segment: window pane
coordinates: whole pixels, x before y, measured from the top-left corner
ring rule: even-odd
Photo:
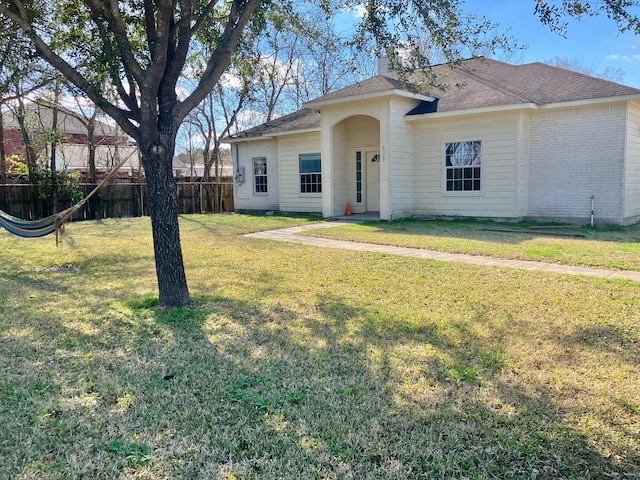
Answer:
[[[299,157],[300,185],[300,193],[321,193],[321,159],[319,153],[314,153],[312,154],[300,154]]]
[[[455,142],[445,144],[445,185],[446,191],[479,191],[480,187],[482,155],[482,142],[478,140],[474,141]]]
[[[267,184],[267,159],[264,157],[253,158],[254,184],[254,193],[268,193]]]
[[[318,154],[301,154],[299,157],[299,165],[300,173],[317,173],[321,172],[321,160],[319,152]]]

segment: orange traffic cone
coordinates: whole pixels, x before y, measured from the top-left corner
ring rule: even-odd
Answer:
[[[348,202],[346,208],[345,216],[351,216],[352,214],[352,210],[350,202]]]

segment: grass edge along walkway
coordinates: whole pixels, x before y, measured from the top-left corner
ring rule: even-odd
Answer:
[[[607,279],[619,279],[640,282],[640,272],[569,265],[526,260],[503,259],[479,255],[459,254],[441,252],[417,248],[401,247],[331,239],[297,235],[305,231],[353,224],[355,221],[335,221],[250,233],[243,236],[253,238],[312,245],[320,247],[372,252],[440,261],[519,269],[543,271],[564,274],[592,276]]]

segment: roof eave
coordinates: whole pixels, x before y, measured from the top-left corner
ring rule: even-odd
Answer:
[[[313,133],[317,132],[321,132],[321,127],[314,127],[312,128],[298,129],[278,131],[273,132],[265,134],[262,138],[276,138],[282,136],[297,134]]]
[[[254,141],[263,140],[266,138],[265,137],[261,135],[256,135],[258,136],[236,137],[225,137],[221,139],[220,140],[221,143],[230,144],[245,142],[249,142]]]
[[[615,96],[576,100],[553,103],[543,104],[538,107],[541,109],[545,109],[566,108],[609,103],[621,103],[631,101],[640,101],[640,92],[635,94],[632,94]]]
[[[405,119],[410,122],[423,120],[438,119],[468,115],[476,115],[510,111],[538,109],[538,106],[534,103],[519,103],[517,104],[503,105],[487,107],[483,107],[459,110],[429,113],[406,116],[405,114]]]
[[[297,129],[287,130],[272,132],[271,133],[267,132],[263,134],[258,135],[249,137],[226,137],[220,140],[222,144],[225,143],[229,144],[236,143],[251,141],[266,140],[272,140],[278,137],[296,134],[314,133],[322,131],[318,126],[313,128]]]
[[[304,108],[317,110],[323,107],[343,103],[347,103],[365,100],[369,100],[386,97],[397,96],[413,99],[420,101],[434,101],[435,97],[415,93],[403,90],[395,89],[390,89],[377,92],[367,93],[356,95],[352,95],[324,100],[320,99],[302,104]]]
[[[460,110],[448,111],[405,116],[407,121],[417,121],[429,119],[435,119],[468,115],[476,115],[521,110],[537,110],[548,109],[567,108],[610,103],[620,103],[630,101],[640,101],[640,93],[627,95],[595,98],[544,104],[537,104],[532,102],[476,108]]]

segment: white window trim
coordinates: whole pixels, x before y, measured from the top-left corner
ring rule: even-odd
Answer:
[[[485,148],[485,140],[482,138],[477,138],[473,140],[452,140],[443,142],[442,147],[441,165],[442,173],[442,196],[481,196],[484,194],[485,174],[485,160],[484,156]],[[473,142],[479,142],[481,150],[480,177],[480,190],[447,190],[447,172],[449,168],[446,164],[446,158],[447,146],[453,143],[470,143]]]
[[[257,196],[265,196],[269,195],[268,178],[268,162],[266,156],[262,156],[258,157],[252,157],[252,172],[253,194]],[[258,176],[266,178],[266,182],[267,192],[260,192],[256,191],[256,179]],[[256,174],[256,163],[255,165],[256,160],[264,160],[267,173],[263,174]]]
[[[303,153],[298,153],[298,192],[299,196],[304,197],[322,197],[322,191],[318,192],[302,192],[302,186],[301,175],[320,175],[320,181],[319,186],[322,190],[322,166],[319,172],[310,172],[304,173],[300,172],[300,163],[302,155],[317,155],[320,159],[320,166],[321,164],[321,152],[307,152]]]

